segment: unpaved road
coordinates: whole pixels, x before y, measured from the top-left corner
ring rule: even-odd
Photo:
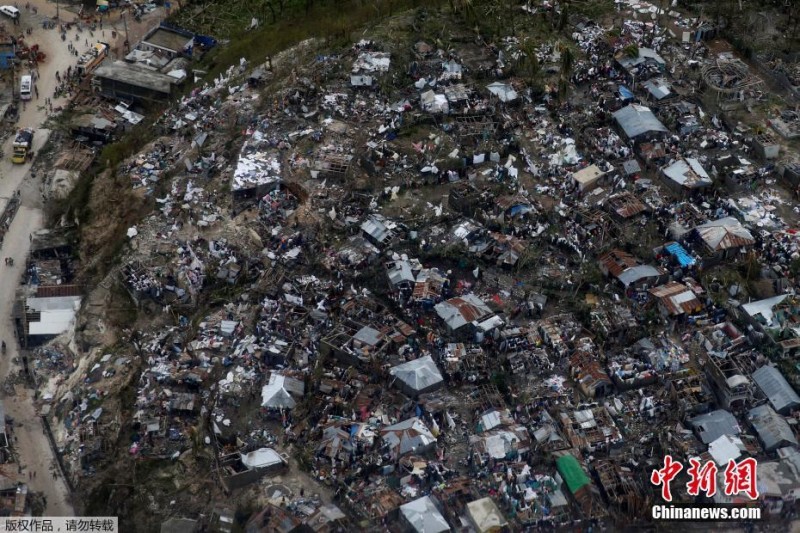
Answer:
[[[0,248],[0,256],[15,258],[14,267],[4,266],[2,282],[0,286],[0,339],[5,340],[8,347],[7,356],[0,358],[0,382],[19,371],[19,366],[10,360],[19,356],[18,347],[13,330],[12,309],[30,245],[29,235],[42,228],[44,222],[41,189],[41,175],[34,179],[30,173],[31,164],[13,165],[9,158],[14,135],[3,144],[0,156],[0,208],[16,191],[20,191],[21,205]],[[2,469],[2,473],[28,483],[31,490],[44,493],[47,504],[45,516],[75,516],[68,489],[60,475],[55,480],[55,458],[33,403],[33,390],[17,384],[14,396],[3,397],[6,413],[15,419],[15,448],[23,469],[21,473],[11,468]],[[55,17],[56,5],[43,0],[31,0],[30,5],[38,8],[38,14],[26,10],[20,1],[21,24],[15,28],[30,44],[37,43],[46,55],[46,61],[39,65],[37,82],[39,97],[27,103],[21,112],[17,127],[29,127],[37,130],[34,141],[34,150],[38,151],[45,142],[48,132],[41,129],[49,116],[44,104],[46,97],[52,97],[57,84],[55,71],[64,72],[68,66],[76,63],[77,58],[71,55],[57,28],[48,31],[42,28],[42,21]],[[154,26],[160,13],[155,12],[139,25],[127,23],[132,44],[149,27]],[[103,40],[115,46],[110,35],[112,27],[121,26],[119,15],[115,14],[104,22],[104,30],[95,32],[94,40]],[[94,43],[86,30],[80,33],[73,29],[66,37],[82,52]],[[71,21],[77,17],[61,6],[60,20]],[[52,104],[56,109],[67,104],[67,98],[53,99]],[[23,35],[27,27],[33,27],[33,36]],[[6,28],[11,29],[11,24],[5,19]],[[122,38],[122,32],[118,32],[118,41]],[[36,479],[31,478],[35,471]]]

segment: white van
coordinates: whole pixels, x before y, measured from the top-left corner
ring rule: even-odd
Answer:
[[[7,5],[2,5],[4,6],[0,6],[0,13],[9,17],[13,19],[19,19],[20,15],[20,11],[16,7]]]
[[[31,100],[32,82],[32,77],[29,75],[22,75],[20,83],[20,99],[24,101]]]

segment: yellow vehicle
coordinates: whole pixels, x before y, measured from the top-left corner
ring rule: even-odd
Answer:
[[[13,143],[12,163],[19,164],[24,164],[30,156],[33,140],[33,129],[21,129],[17,134]]]
[[[80,57],[76,68],[81,75],[85,75],[90,73],[107,57],[109,48],[108,44],[98,42],[89,50]]]

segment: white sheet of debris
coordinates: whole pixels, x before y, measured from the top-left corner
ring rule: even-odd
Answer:
[[[247,153],[247,146],[241,153],[234,172],[233,183],[233,190],[242,190],[281,181],[280,174],[281,170],[280,163],[277,158],[266,153],[258,150]]]
[[[378,52],[365,52],[361,52],[353,64],[352,73],[365,72],[385,72],[389,70],[390,64],[390,54]]]

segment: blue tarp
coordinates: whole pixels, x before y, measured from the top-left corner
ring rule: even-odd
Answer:
[[[518,215],[527,213],[531,211],[531,207],[527,205],[522,204],[516,205],[510,208],[510,216],[514,217]]]
[[[696,261],[689,254],[679,243],[675,242],[669,244],[665,247],[668,252],[678,260],[679,264],[683,267],[694,265]]]
[[[622,99],[625,100],[631,100],[635,98],[633,93],[627,88],[624,86],[619,86],[619,93]]]
[[[202,35],[195,35],[194,38],[195,43],[206,48],[207,49],[212,48],[217,45],[217,41],[213,37]]]

